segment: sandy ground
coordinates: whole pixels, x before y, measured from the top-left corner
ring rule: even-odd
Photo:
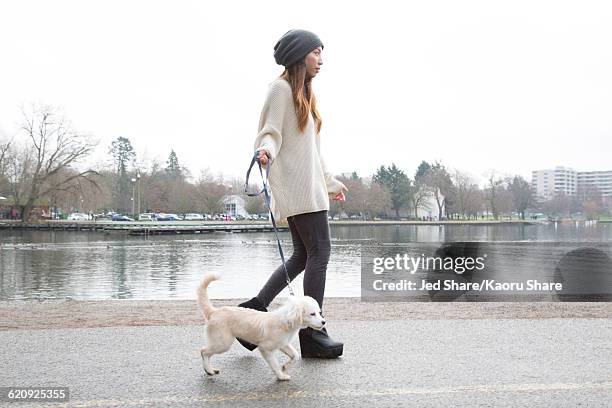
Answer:
[[[0,302],[0,331],[32,329],[77,328],[127,326],[156,326],[203,325],[203,318],[199,308],[195,300],[112,300],[90,301],[62,300],[20,301]],[[612,318],[612,303],[576,302],[482,302],[478,303],[458,302],[451,303],[403,302],[363,302],[358,298],[325,298],[324,313],[328,321],[371,321],[445,319],[449,320],[472,319],[537,319],[560,318]],[[212,301],[218,306],[239,304],[244,299],[217,300]],[[279,303],[275,301],[269,309],[273,308]]]

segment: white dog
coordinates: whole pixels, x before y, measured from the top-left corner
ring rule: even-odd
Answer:
[[[230,306],[216,308],[212,305],[208,296],[208,285],[219,277],[211,274],[205,276],[197,291],[199,304],[207,321],[207,332],[208,344],[200,349],[204,370],[209,375],[219,374],[219,370],[212,367],[210,361],[211,355],[225,353],[230,348],[236,337],[240,338],[257,345],[260,352],[279,380],[289,380],[288,369],[292,364],[297,356],[297,352],[291,344],[300,329],[310,327],[316,330],[321,330],[325,323],[318,304],[316,300],[308,296],[292,296],[281,307],[269,312],[263,312],[246,308]],[[281,368],[274,354],[275,350],[280,350],[290,358]]]

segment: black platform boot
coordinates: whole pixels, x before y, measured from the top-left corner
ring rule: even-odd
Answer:
[[[342,355],[343,351],[343,343],[333,340],[329,336],[325,327],[320,331],[310,328],[309,328],[299,330],[299,338],[301,354],[302,358],[320,358],[329,359],[336,358]]]
[[[264,312],[267,312],[267,310],[259,300],[255,297],[251,299],[238,305],[240,307],[252,309]],[[258,346],[237,337],[238,342],[246,348],[251,351],[252,351]]]

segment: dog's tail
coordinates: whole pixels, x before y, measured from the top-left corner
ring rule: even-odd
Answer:
[[[211,315],[215,309],[209,299],[208,294],[208,287],[211,282],[220,278],[214,274],[207,274],[203,279],[197,290],[197,299],[206,320],[209,320]]]

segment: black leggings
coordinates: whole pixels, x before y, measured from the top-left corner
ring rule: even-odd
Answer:
[[[287,218],[293,242],[293,252],[291,256],[286,262],[286,267],[291,281],[304,270],[303,289],[304,295],[313,297],[322,309],[325,286],[327,265],[330,257],[330,233],[328,221],[328,210],[299,214]],[[275,297],[287,286],[285,271],[282,264],[275,270],[257,296],[258,300],[266,307],[270,304]]]

